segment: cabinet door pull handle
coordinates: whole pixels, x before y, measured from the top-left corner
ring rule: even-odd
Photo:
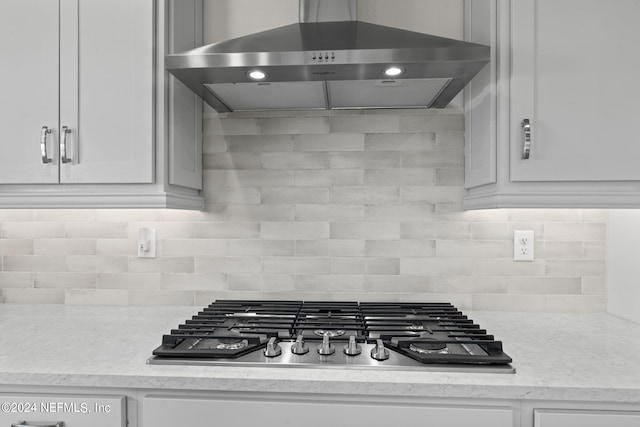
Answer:
[[[60,144],[60,148],[61,162],[64,163],[69,163],[73,160],[69,157],[67,157],[67,136],[70,132],[71,134],[71,130],[68,126],[63,126],[62,129],[62,138]]]
[[[46,126],[42,126],[41,133],[40,146],[42,162],[44,164],[51,163],[52,159],[48,157],[47,150],[47,135],[51,133],[53,131]]]
[[[49,423],[30,423],[26,421],[19,421],[21,422],[11,424],[11,427],[64,427],[64,422],[61,421]]]
[[[529,119],[524,119],[521,124],[522,130],[523,148],[522,155],[522,159],[529,159],[530,155],[531,147],[531,125]]]

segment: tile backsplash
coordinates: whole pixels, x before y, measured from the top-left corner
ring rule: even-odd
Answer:
[[[221,298],[348,300],[446,300],[466,309],[553,311],[603,311],[606,307],[606,210],[518,210],[462,211],[464,171],[464,116],[455,109],[440,110],[362,111],[217,115],[208,111],[204,121],[204,193],[207,204],[203,212],[163,210],[0,210],[0,289],[4,303],[138,304],[204,305]],[[535,261],[513,262],[513,230],[535,230]],[[137,258],[137,233],[142,226],[157,229],[157,259]]]

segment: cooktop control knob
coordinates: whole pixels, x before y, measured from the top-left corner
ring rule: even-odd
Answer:
[[[309,352],[309,348],[305,342],[303,341],[303,337],[302,335],[298,335],[296,341],[292,346],[291,349],[292,353],[293,353],[297,355],[301,355],[305,354]]]
[[[371,357],[376,360],[380,361],[387,360],[389,357],[389,351],[385,348],[382,340],[377,338],[375,347],[371,350]]]
[[[317,350],[320,355],[325,355],[325,356],[333,354],[335,351],[335,347],[330,342],[328,333],[324,333],[322,344],[318,347],[318,350]]]
[[[356,336],[351,336],[350,335],[348,344],[344,346],[344,353],[349,356],[356,356],[362,353],[362,349],[360,345],[356,342],[355,337]]]
[[[275,337],[271,337],[268,342],[266,347],[264,351],[264,355],[267,357],[276,357],[281,355],[282,351],[281,347],[277,345]]]

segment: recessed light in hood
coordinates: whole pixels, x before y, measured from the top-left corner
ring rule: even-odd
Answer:
[[[253,70],[248,73],[249,78],[250,78],[253,80],[263,80],[267,77],[267,73],[264,72],[259,70]]]
[[[301,22],[239,38],[216,43],[166,57],[166,69],[195,92],[219,112],[242,110],[372,108],[418,108],[445,107],[489,60],[489,47],[355,20],[356,0],[300,0]],[[262,73],[262,80],[250,75],[256,72]]]
[[[404,73],[404,70],[400,67],[392,66],[383,71],[386,76],[393,77],[395,77],[400,75]]]

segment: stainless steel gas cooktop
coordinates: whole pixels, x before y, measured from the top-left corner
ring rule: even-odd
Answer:
[[[449,303],[384,303],[220,300],[213,303],[163,337],[161,345],[155,349],[148,363],[155,364],[259,366],[325,368],[373,369],[513,373],[512,360],[502,349],[502,344]]]

